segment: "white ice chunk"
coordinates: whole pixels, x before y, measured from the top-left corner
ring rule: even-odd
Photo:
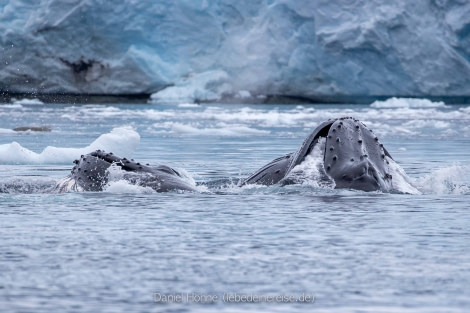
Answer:
[[[109,133],[101,135],[88,146],[81,148],[70,148],[49,146],[44,149],[41,153],[37,153],[26,148],[15,142],[0,145],[0,164],[68,164],[82,155],[86,154],[98,149],[113,152],[118,155],[125,155],[129,156],[136,148],[140,141],[140,136],[132,127],[116,127]]]

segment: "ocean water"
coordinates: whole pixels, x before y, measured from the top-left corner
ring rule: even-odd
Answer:
[[[392,99],[368,105],[229,105],[205,104],[155,105],[147,104],[81,105],[43,104],[39,101],[17,101],[0,105],[0,307],[2,312],[416,312],[467,312],[470,305],[470,137],[470,107],[414,99]],[[274,158],[296,150],[306,136],[322,121],[343,116],[353,116],[372,128],[418,190],[418,194],[394,194],[332,189],[313,180],[290,186],[235,186],[238,181]],[[182,170],[190,181],[197,183],[229,178],[228,183],[214,188],[200,185],[198,193],[159,193],[121,181],[112,182],[103,192],[53,194],[48,191],[59,179],[69,174],[74,159],[98,147],[149,164],[165,164]],[[17,126],[50,126],[50,132],[12,131]]]

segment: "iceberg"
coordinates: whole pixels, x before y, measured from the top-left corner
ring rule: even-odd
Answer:
[[[419,97],[428,96],[470,96],[470,2],[462,0],[396,1],[373,0],[361,1],[320,0],[264,0],[260,1],[240,0],[215,1],[211,0],[124,0],[116,2],[92,0],[17,0],[0,2],[0,93],[123,95],[151,94],[154,102],[219,101],[223,99],[264,99],[266,95],[292,96],[316,99],[320,97],[379,96]]]

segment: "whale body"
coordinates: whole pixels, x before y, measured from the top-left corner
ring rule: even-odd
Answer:
[[[55,191],[59,192],[78,191],[102,191],[106,185],[110,180],[110,169],[114,166],[123,171],[121,178],[133,184],[145,187],[149,187],[158,192],[165,192],[174,190],[195,191],[195,187],[188,183],[177,170],[165,165],[151,166],[141,164],[137,162],[116,156],[112,153],[107,153],[101,150],[97,150],[81,157],[74,161],[75,165],[72,170],[69,176],[61,180],[56,184]]]
[[[241,186],[251,184],[271,185],[279,183],[284,184],[289,184],[289,175],[296,165],[301,164],[323,137],[324,139],[324,149],[323,170],[326,175],[333,180],[336,188],[344,188],[371,191],[379,190],[387,192],[393,190],[392,176],[390,166],[394,160],[371,130],[364,124],[356,119],[349,117],[344,117],[321,123],[304,141],[297,151],[275,159],[255,172],[240,183]]]

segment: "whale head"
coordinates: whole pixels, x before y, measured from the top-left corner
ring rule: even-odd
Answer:
[[[392,177],[389,166],[393,159],[374,134],[365,124],[351,117],[345,117],[321,123],[304,141],[297,151],[272,161],[242,181],[241,185],[248,184],[260,184],[269,185],[278,183],[285,184],[296,183],[297,181],[289,176],[294,167],[302,163],[305,159],[320,143],[325,143],[323,155],[323,171],[334,183],[336,188],[344,188],[371,191],[379,190],[387,192],[392,191]]]
[[[72,169],[70,175],[58,182],[54,188],[55,192],[82,191],[102,191],[111,180],[119,180],[123,179],[132,184],[144,187],[149,187],[158,192],[163,192],[176,190],[183,191],[196,191],[195,187],[188,181],[177,171],[170,167],[165,165],[152,166],[143,164],[136,162],[132,159],[122,158],[110,153],[101,150],[97,150],[83,156],[74,161],[75,165]],[[116,170],[120,173],[114,178],[111,172]]]
[[[366,191],[372,191],[376,190],[389,191],[392,189],[392,176],[390,175],[389,162],[390,156],[373,132],[361,122],[352,118],[342,118],[333,122],[329,128],[326,137],[324,157],[324,170],[334,181],[337,188],[345,188],[356,189]]]

